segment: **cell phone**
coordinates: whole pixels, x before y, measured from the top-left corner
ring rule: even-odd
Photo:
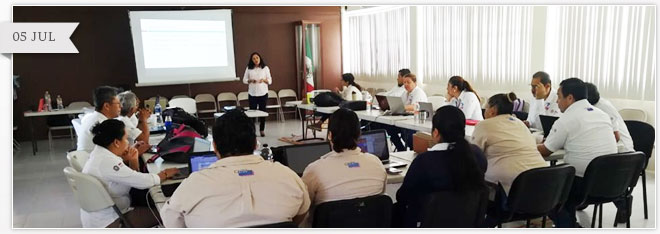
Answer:
[[[387,173],[390,174],[398,174],[402,172],[402,170],[397,169],[393,167],[389,167],[391,168],[387,168]]]

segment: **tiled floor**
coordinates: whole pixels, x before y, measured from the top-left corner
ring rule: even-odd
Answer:
[[[81,227],[79,208],[61,170],[68,165],[65,152],[71,148],[71,143],[69,139],[59,139],[55,141],[53,150],[49,151],[47,141],[38,141],[39,151],[36,156],[32,156],[31,143],[22,141],[22,150],[13,154],[13,228],[77,228]],[[642,187],[639,183],[634,192],[633,212],[631,217],[632,227],[639,228],[655,228],[655,191],[654,174],[648,174],[649,219],[645,220],[643,216]],[[277,140],[283,136],[289,137],[293,134],[301,135],[301,126],[299,120],[289,120],[284,123],[272,121],[267,123],[266,128],[267,137],[258,137],[260,143],[266,143],[272,146],[278,146],[288,144]],[[611,229],[616,210],[612,203],[604,205],[603,226]],[[590,227],[592,206],[578,213],[579,222],[585,227]],[[399,186],[390,185],[386,191],[393,194]],[[505,225],[505,227],[518,227],[525,224],[517,222]],[[324,132],[317,136],[325,136]],[[626,225],[619,225],[620,229]]]

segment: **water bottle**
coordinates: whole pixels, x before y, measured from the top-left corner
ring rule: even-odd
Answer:
[[[171,129],[172,121],[171,116],[167,115],[169,116],[166,116],[164,125],[165,125],[166,130],[170,130]]]
[[[273,161],[273,156],[271,148],[267,145],[269,144],[263,144],[260,155],[266,160]]]
[[[368,92],[363,94],[364,98],[365,102],[366,100],[367,106],[367,110],[370,111],[371,111],[373,106],[372,102],[373,100],[373,98]]]
[[[63,104],[63,103],[62,99],[60,95],[57,95],[56,101],[57,103],[57,109],[64,109]]]
[[[46,91],[44,97],[44,110],[47,111],[52,111],[51,101],[51,97],[48,91]]]
[[[158,101],[158,97],[154,108],[154,112],[156,116],[157,120],[157,125],[158,127],[163,126],[163,121],[161,113],[161,107]]]
[[[415,103],[413,104],[414,110],[414,121],[417,122],[419,121],[419,103]]]

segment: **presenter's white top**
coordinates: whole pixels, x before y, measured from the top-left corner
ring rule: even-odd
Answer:
[[[254,69],[250,69],[246,68],[243,79],[243,83],[248,85],[248,94],[252,96],[262,96],[267,95],[268,91],[268,85],[272,84],[272,79],[269,67],[267,66],[262,68],[256,65]],[[267,79],[269,83],[248,83],[248,80],[260,80],[262,79]]]
[[[134,170],[123,163],[122,159],[105,148],[100,146],[95,146],[88,161],[83,168],[82,172],[93,176],[100,180],[103,185],[107,190],[114,202],[123,213],[130,211],[130,204],[131,202],[129,192],[132,186],[139,189],[145,189],[160,184],[160,179],[157,174],[141,173]],[[81,209],[81,220],[83,228],[104,228],[119,218],[111,206],[102,210],[91,212],[87,212]]]
[[[94,136],[90,130],[98,123],[100,123],[108,119],[105,115],[97,111],[93,112],[85,115],[84,116],[81,121],[81,132],[78,137],[77,146],[77,150],[83,150],[91,153],[94,148],[93,138]]]
[[[421,102],[428,102],[428,100],[427,96],[423,90],[418,86],[411,91],[412,92],[407,92],[404,87],[404,91],[401,97],[404,105],[412,105]]]
[[[624,144],[624,148],[622,152],[627,152],[634,151],[634,144],[626,125],[620,114],[618,112],[616,108],[606,99],[600,98],[599,102],[593,105],[598,108],[607,114],[608,114],[612,123],[613,130],[619,132],[620,141]]]
[[[608,115],[599,109],[593,106],[585,99],[573,103],[567,108],[559,119],[557,119],[552,128],[544,143],[545,147],[550,151],[555,152],[563,148],[565,151],[564,162],[574,166],[576,170],[576,176],[583,177],[585,171],[589,163],[596,157],[610,154],[617,153],[617,147],[612,127],[612,123]]]
[[[541,123],[539,115],[543,115],[560,117],[562,113],[559,108],[557,102],[558,97],[556,91],[551,90],[548,97],[545,99],[536,99],[530,102],[530,107],[527,120],[530,124],[530,127],[538,129],[543,129]]]
[[[462,110],[464,114],[466,119],[477,120],[483,120],[483,117],[481,109],[481,104],[479,98],[473,92],[467,91],[462,91],[458,98],[453,98],[450,100],[450,104],[455,106]]]
[[[356,87],[352,85],[350,85],[346,87],[343,87],[343,89],[341,93],[342,97],[344,100],[353,101],[358,101],[363,100],[363,96],[361,91]],[[352,93],[356,93],[356,98],[357,99],[353,100],[352,95]]]

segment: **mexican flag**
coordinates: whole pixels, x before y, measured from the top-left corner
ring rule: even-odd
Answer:
[[[314,70],[312,58],[312,51],[309,37],[305,37],[305,52],[306,50],[305,59],[305,63],[306,75],[305,80],[306,92],[310,92],[314,90],[314,81],[313,76]]]

